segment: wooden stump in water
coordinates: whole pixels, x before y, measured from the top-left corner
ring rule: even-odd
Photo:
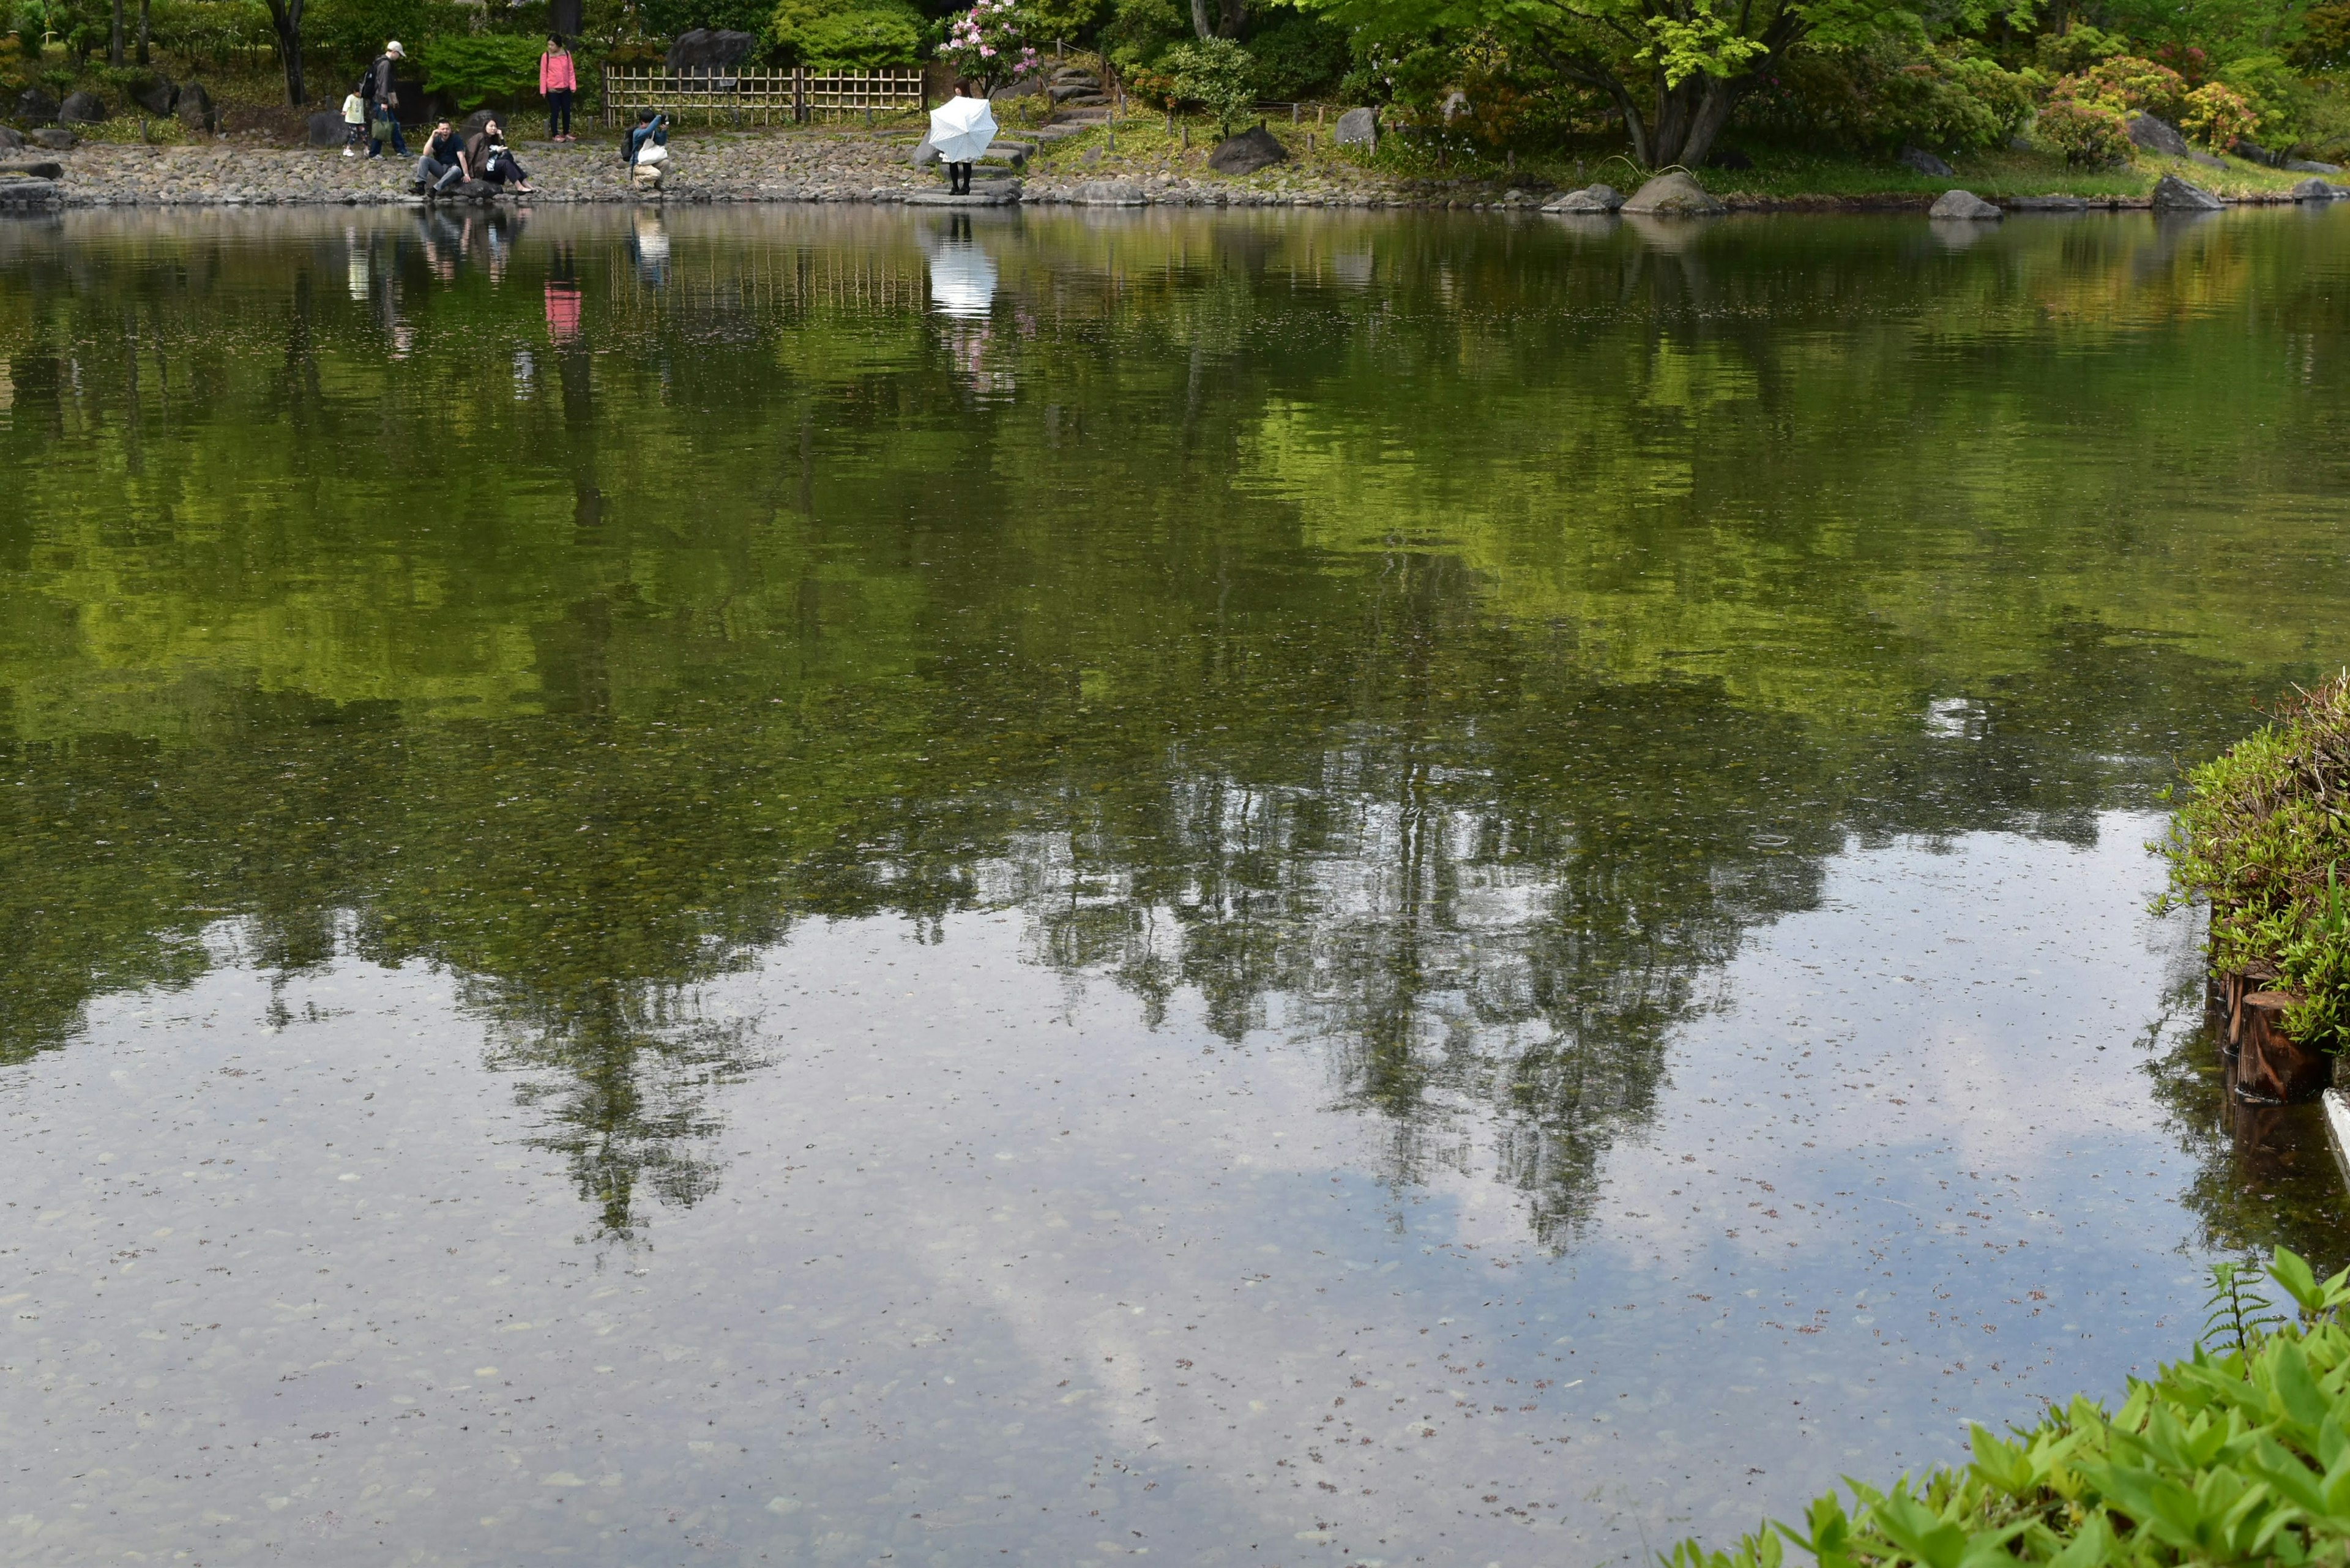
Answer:
[[[2273,991],[2245,991],[2237,1004],[2230,1031],[2237,1049],[2236,1090],[2239,1096],[2272,1103],[2293,1103],[2316,1097],[2331,1082],[2332,1061],[2324,1054],[2293,1040],[2283,1027],[2283,1010],[2300,999],[2288,992]]]

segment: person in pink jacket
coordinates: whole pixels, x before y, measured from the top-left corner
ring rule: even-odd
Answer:
[[[574,58],[559,35],[550,35],[539,63],[539,87],[548,107],[551,140],[558,142],[577,140],[571,130],[571,108],[577,83]]]

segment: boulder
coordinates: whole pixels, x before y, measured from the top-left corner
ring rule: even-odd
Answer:
[[[56,181],[63,178],[63,165],[53,161],[26,161],[0,164],[0,178],[17,177]]]
[[[1932,204],[1929,211],[1929,218],[1939,220],[1974,221],[1997,220],[2002,217],[2002,208],[1963,189],[1953,189],[1947,192]]]
[[[78,144],[78,138],[72,130],[62,128],[40,128],[26,133],[28,143],[51,151],[69,151]]]
[[[62,204],[63,192],[54,180],[25,177],[21,178],[0,178],[0,210],[16,210],[54,207]]]
[[[1918,173],[1932,178],[1946,179],[1955,176],[1955,171],[1942,158],[1924,150],[1912,146],[1904,148],[1898,155],[1898,161]]]
[[[1643,184],[1619,209],[1626,214],[1679,217],[1718,215],[1726,210],[1686,172],[1675,171],[1656,176]]]
[[[2322,178],[2313,176],[2295,184],[2290,192],[2296,202],[2329,202],[2334,199],[2334,187]]]
[[[1042,70],[1035,71],[992,89],[988,96],[992,102],[1044,93],[1048,89],[1050,79]]]
[[[1347,110],[1338,118],[1334,133],[1336,143],[1341,146],[1360,146],[1376,150],[1378,135],[1378,121],[1376,108],[1357,107]]]
[[[2307,160],[2287,159],[2282,166],[2285,171],[2312,174],[2337,174],[2343,171],[2343,166],[2327,162]]]
[[[215,124],[215,110],[211,96],[202,84],[191,82],[181,88],[176,97],[173,113],[184,127],[192,131],[205,131],[213,129]]]
[[[100,123],[109,118],[108,104],[97,95],[86,90],[78,90],[68,95],[57,112],[57,123],[67,126]]]
[[[23,147],[25,143],[22,134],[11,128],[0,124],[0,151],[11,151]]]
[[[40,86],[32,86],[24,90],[16,100],[14,119],[29,125],[41,125],[57,119],[59,106],[56,98]]]
[[[751,33],[722,29],[694,28],[679,35],[667,51],[666,67],[673,73],[707,76],[732,76],[748,59],[757,42]]]
[[[2126,123],[2128,136],[2132,142],[2142,149],[2167,156],[2184,158],[2189,155],[2189,148],[2177,127],[2151,114],[2137,113],[2129,116]]]
[[[161,117],[171,114],[177,94],[177,88],[168,78],[158,76],[139,78],[129,89],[129,97],[132,104],[152,116]]]
[[[480,133],[489,121],[499,117],[494,111],[487,109],[479,109],[456,122],[454,129],[462,140],[469,142],[473,137]]]
[[[1284,144],[1262,125],[1228,139],[1218,145],[1208,156],[1207,166],[1215,171],[1230,175],[1245,175],[1287,161],[1289,155]]]
[[[1139,183],[1126,180],[1099,180],[1082,182],[1075,188],[1071,199],[1078,204],[1104,206],[1140,206],[1147,202],[1147,194]]]
[[[311,112],[307,118],[306,135],[307,145],[313,148],[328,148],[341,145],[346,136],[346,124],[339,110],[329,109]]]
[[[2238,156],[2253,162],[2272,168],[2283,168],[2286,156],[2281,151],[2271,151],[2247,140],[2238,139],[2230,150]]]
[[[1597,183],[1586,188],[1565,193],[1545,203],[1543,210],[1554,213],[1613,213],[1625,205],[1625,197],[1606,183]]]
[[[2151,206],[2158,212],[2211,212],[2222,210],[2225,205],[2219,198],[2172,175],[2164,175],[2151,192]]]
[[[908,156],[908,161],[913,168],[925,169],[932,166],[940,161],[940,152],[926,133],[922,140]]]
[[[1027,161],[1035,149],[1029,142],[993,140],[983,155],[983,160],[1010,163],[1015,170],[1024,171]],[[1088,153],[1089,159],[1096,154]]]

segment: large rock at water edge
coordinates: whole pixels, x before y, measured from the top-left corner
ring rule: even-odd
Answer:
[[[213,129],[215,122],[214,106],[209,92],[199,83],[188,83],[179,90],[173,110],[175,117],[191,131],[205,131]]]
[[[57,181],[63,178],[63,165],[54,161],[15,161],[0,164],[0,178],[16,177]]]
[[[1676,171],[1656,176],[1646,182],[1619,209],[1626,214],[1680,217],[1719,215],[1726,209],[1687,173]]]
[[[1572,213],[1613,213],[1625,205],[1625,197],[1606,183],[1596,183],[1586,188],[1565,193],[1545,203],[1543,210],[1547,212]]]
[[[1209,155],[1206,162],[1211,170],[1229,175],[1245,175],[1287,161],[1288,153],[1284,144],[1266,129],[1260,125],[1221,142]]]
[[[1337,119],[1334,133],[1336,143],[1341,146],[1360,146],[1376,150],[1378,137],[1378,125],[1377,109],[1367,107],[1358,107],[1347,110]]]
[[[2165,175],[2157,184],[2151,194],[2151,205],[2157,212],[2214,212],[2223,210],[2224,204],[2219,198],[2172,175]]]
[[[2322,178],[2313,177],[2296,183],[2290,193],[2296,202],[2329,202],[2335,199],[2335,188]]]
[[[43,125],[57,119],[59,106],[56,98],[41,87],[34,86],[24,90],[16,100],[14,118],[29,125]]]
[[[1138,182],[1125,180],[1099,180],[1082,182],[1075,188],[1071,199],[1078,204],[1102,206],[1139,206],[1147,203],[1147,193]]]
[[[109,117],[107,103],[96,94],[86,90],[78,90],[67,97],[56,114],[59,124],[68,126],[100,123]]]
[[[733,75],[749,57],[757,42],[751,33],[721,29],[696,28],[679,35],[671,47],[664,60],[670,72],[700,75]]]
[[[2002,217],[2002,208],[1963,189],[1953,189],[1947,192],[1932,204],[1929,211],[1929,218],[1939,220],[1970,221],[1997,220]]]
[[[2142,149],[2164,155],[2181,158],[2189,157],[2190,150],[2182,134],[2175,125],[2149,114],[2139,113],[2129,116],[2126,123],[2127,133],[2132,142]]]
[[[312,112],[307,119],[306,141],[310,148],[325,148],[339,146],[346,140],[347,125],[339,110],[328,109]]]
[[[1932,178],[1944,179],[1954,177],[1955,171],[1944,160],[1927,151],[1912,146],[1904,148],[1898,155],[1898,161],[1918,173]]]

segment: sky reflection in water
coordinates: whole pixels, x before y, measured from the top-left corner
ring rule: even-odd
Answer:
[[[2149,918],[2156,785],[2341,646],[2337,219],[2016,223],[1959,251],[1896,223],[1736,223],[1690,234],[1444,222],[766,213],[455,224],[84,218],[0,232],[11,492],[0,497],[0,929],[11,1208],[0,1211],[15,1553],[29,1562],[182,1549],[223,1561],[855,1561],[1544,1562],[1617,1556],[1742,1527],[1843,1474],[1949,1456],[1961,1432],[2176,1353],[2195,1331],[2206,1255],[2282,1238],[2330,1257],[2341,1204],[2304,1117],[2221,1135],[2187,919]]]

